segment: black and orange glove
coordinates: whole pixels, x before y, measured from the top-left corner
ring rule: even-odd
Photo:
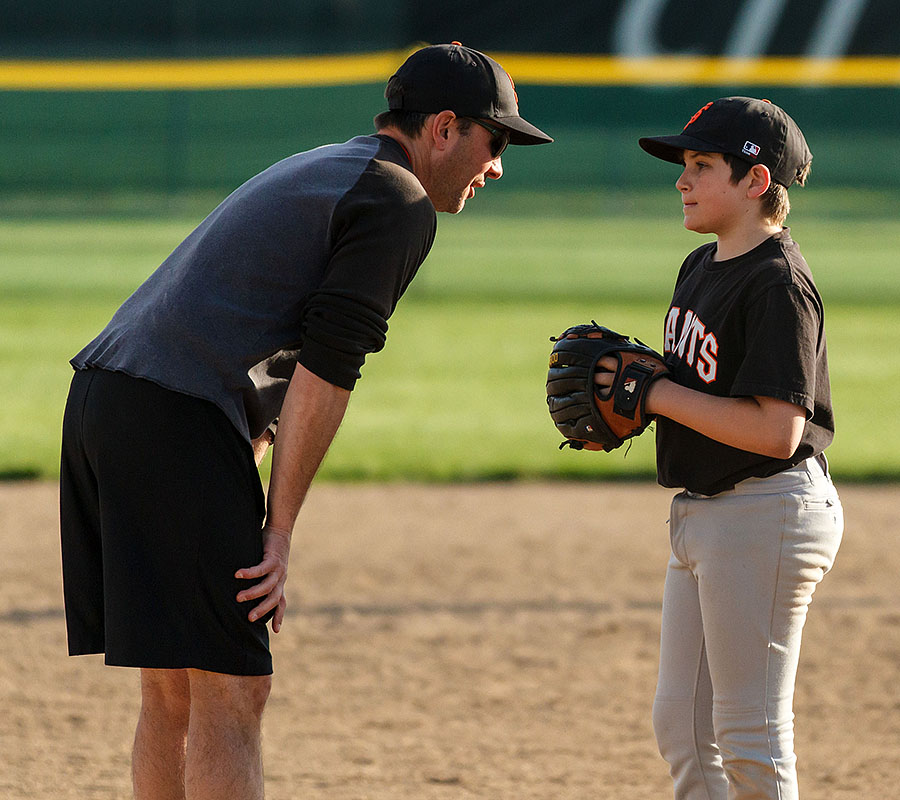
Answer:
[[[550,340],[555,343],[551,353],[546,387],[549,412],[557,428],[565,439],[560,448],[568,446],[574,449],[612,450],[621,446],[627,439],[641,434],[650,422],[644,410],[645,393],[652,382],[669,373],[662,356],[642,343],[592,322],[571,327]],[[611,386],[597,386],[594,373],[604,368],[597,364],[605,355],[615,358],[618,363]]]

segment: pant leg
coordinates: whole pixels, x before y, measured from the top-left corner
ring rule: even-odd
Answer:
[[[799,795],[793,741],[793,696],[803,627],[815,587],[833,564],[844,525],[838,497],[828,479],[812,477],[801,467],[764,480],[746,482],[734,491],[711,499],[689,499],[692,520],[684,540],[696,577],[713,694],[713,725],[729,787],[728,800],[796,800]]]
[[[712,713],[713,697],[706,653],[697,581],[684,557],[683,540],[684,527],[681,510],[685,500],[680,494],[672,502],[670,527],[673,552],[667,570],[662,615],[659,676],[653,710],[653,724],[660,753],[669,764],[676,800],[726,800],[727,783],[713,729]]]
[[[68,648],[71,655],[103,652],[105,648],[103,570],[99,492],[96,478],[85,451],[83,424],[86,403],[93,377],[91,371],[76,371],[72,379],[63,419],[60,478],[60,532]]]

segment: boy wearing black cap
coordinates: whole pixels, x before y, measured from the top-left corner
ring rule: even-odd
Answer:
[[[660,751],[669,764],[677,798],[682,800],[797,799],[792,702],[803,622],[815,587],[834,562],[843,530],[843,512],[822,453],[834,437],[822,304],[808,266],[783,222],[789,209],[787,187],[806,180],[812,155],[799,128],[783,110],[766,101],[732,96],[704,105],[678,135],[640,139],[641,148],[658,158],[683,165],[676,186],[681,195],[686,229],[718,236],[689,255],[681,267],[664,325],[664,350],[672,378],[656,381],[646,397],[646,410],[657,417],[658,482],[684,490],[673,499],[669,526],[672,549],[664,592],[659,679],[652,717]]]

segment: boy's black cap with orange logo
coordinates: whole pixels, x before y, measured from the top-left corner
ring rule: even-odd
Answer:
[[[709,103],[695,113],[679,135],[639,138],[639,145],[648,153],[663,160],[679,164],[683,163],[682,150],[726,153],[754,164],[762,164],[769,168],[772,180],[786,187],[794,183],[802,169],[811,162],[812,156],[802,132],[790,116],[779,107],[766,100],[737,96],[722,98]]]
[[[453,111],[457,116],[491,120],[509,130],[511,145],[531,145],[553,142],[552,138],[519,116],[518,99],[512,79],[496,61],[482,53],[455,42],[425,47],[413,53],[389,80],[385,92],[390,110],[404,110],[425,113],[436,113],[446,110]]]

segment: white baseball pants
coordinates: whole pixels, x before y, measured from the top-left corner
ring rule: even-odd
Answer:
[[[794,800],[798,799],[792,704],[802,630],[814,590],[835,559],[843,531],[843,511],[830,477],[813,458],[796,467],[769,478],[744,480],[735,489],[710,497],[684,492],[673,498],[670,521],[671,553],[664,592],[659,678],[653,712],[654,727],[661,754],[670,766],[676,800]]]

